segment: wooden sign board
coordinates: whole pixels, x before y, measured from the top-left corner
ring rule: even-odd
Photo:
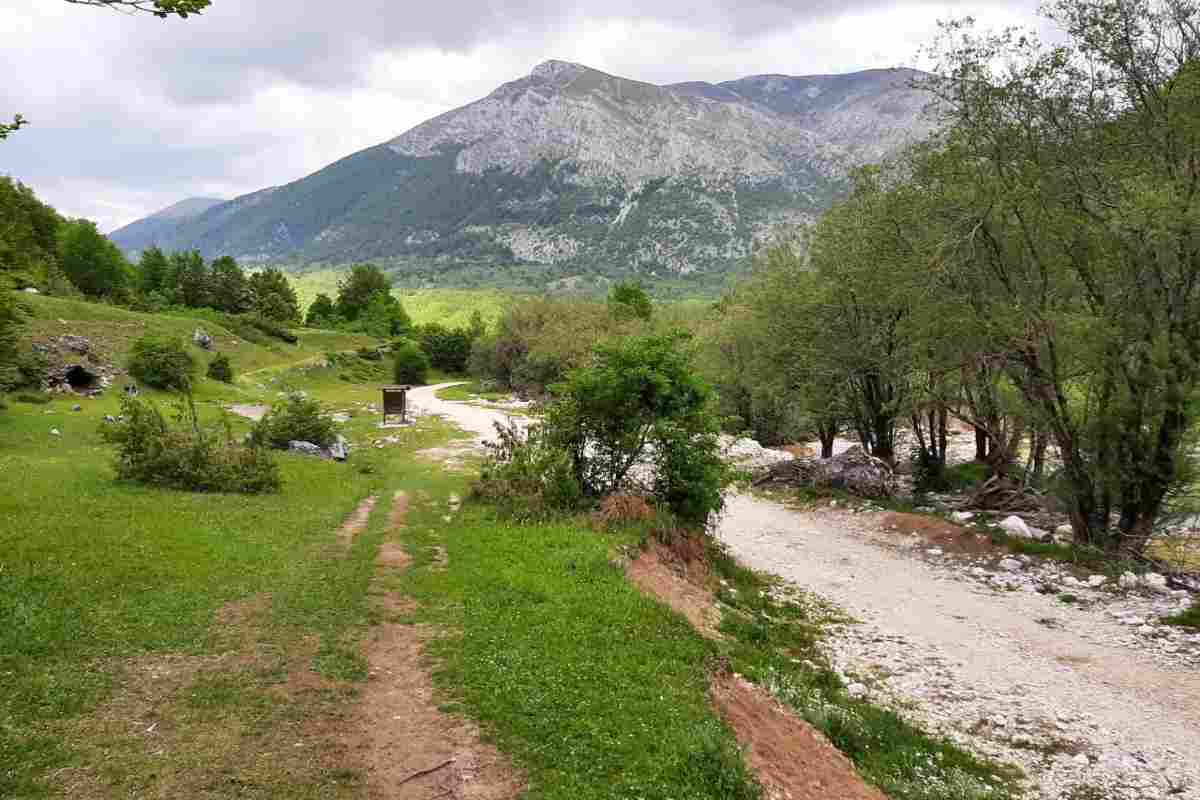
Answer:
[[[402,424],[406,423],[407,405],[407,391],[412,387],[405,385],[382,386],[383,400],[383,422],[386,426],[389,422]],[[390,417],[398,417],[398,420],[389,420]]]

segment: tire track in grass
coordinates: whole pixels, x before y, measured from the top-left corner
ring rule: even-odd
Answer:
[[[380,603],[383,621],[372,630],[364,649],[369,671],[350,745],[363,763],[368,797],[372,800],[459,800],[505,800],[516,797],[525,785],[522,776],[497,749],[481,742],[478,729],[466,719],[440,711],[424,653],[426,644],[436,633],[430,625],[402,623],[399,619],[413,610],[413,602],[390,590],[382,592]],[[390,576],[409,567],[412,561],[397,540],[404,527],[409,502],[406,493],[396,492],[390,510],[388,539],[381,545],[377,559],[376,585],[386,584]]]

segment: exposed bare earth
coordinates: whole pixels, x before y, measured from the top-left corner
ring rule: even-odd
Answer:
[[[363,691],[358,716],[348,732],[348,742],[365,769],[367,796],[375,800],[503,800],[517,796],[524,780],[501,753],[480,741],[478,730],[466,719],[440,711],[423,650],[435,633],[429,626],[402,623],[397,619],[412,608],[408,601],[389,591],[380,600],[385,621],[373,628],[365,649],[370,677]],[[377,562],[381,578],[390,570],[407,568],[408,560],[397,542],[389,541],[382,546]],[[408,498],[397,492],[390,517],[393,538],[402,527]]]
[[[940,729],[973,750],[1020,763],[1030,777],[1030,796],[1057,799],[1076,786],[1096,787],[1107,798],[1200,798],[1200,674],[1191,670],[1170,671],[1137,651],[1109,645],[1095,631],[1120,627],[1100,613],[1073,616],[1074,628],[1046,623],[1062,615],[1062,603],[1037,593],[996,593],[956,579],[938,563],[928,563],[888,545],[884,530],[898,519],[825,510],[798,511],[752,496],[733,494],[716,533],[746,565],[775,574],[843,607],[863,623],[843,628],[829,644],[835,663],[853,680],[861,680],[877,702],[889,704],[925,726]]]
[[[744,748],[748,764],[763,786],[768,800],[886,800],[883,794],[863,781],[847,758],[810,725],[790,713],[765,691],[734,675],[714,679],[709,691],[713,702],[724,720],[734,731],[740,745]]]
[[[883,795],[863,781],[850,761],[809,724],[788,711],[774,698],[737,675],[717,675],[713,679],[709,689],[713,705],[735,734],[746,755],[747,763],[764,788],[769,800],[883,800]],[[684,565],[669,562],[669,555],[658,548],[643,553],[627,566],[627,575],[639,588],[657,598],[682,615],[704,636],[715,639],[721,637],[716,628],[719,615],[712,592],[675,572],[688,572]]]

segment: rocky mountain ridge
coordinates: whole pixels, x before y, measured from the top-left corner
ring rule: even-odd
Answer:
[[[927,97],[910,85],[916,73],[906,70],[877,70],[837,76],[755,76],[718,84],[690,83],[661,86],[617,77],[571,62],[549,61],[477,101],[431,119],[385,143],[351,155],[299,181],[236,198],[147,233],[136,223],[110,235],[127,252],[155,244],[170,249],[196,248],[210,256],[230,254],[244,261],[341,264],[371,259],[387,265],[401,285],[469,285],[588,286],[626,275],[691,283],[718,282],[777,227],[810,220],[845,188],[845,175],[853,165],[877,159],[930,129],[922,113]]]

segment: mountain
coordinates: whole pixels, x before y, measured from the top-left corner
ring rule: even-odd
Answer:
[[[845,75],[798,77],[763,75],[717,84],[698,82],[660,86],[617,77],[574,63],[549,61],[477,101],[429,120],[391,140],[351,155],[291,184],[264,189],[211,207],[153,235],[160,247],[197,248],[209,256],[230,254],[242,261],[341,264],[374,259],[391,270],[400,284],[582,285],[624,275],[700,284],[717,282],[777,226],[812,219],[843,189],[849,167],[876,159],[929,129],[921,114],[926,97],[908,85],[915,73],[905,70],[875,70]],[[131,225],[113,236],[122,247],[136,250],[146,242],[128,234]]]
[[[195,217],[225,201],[219,198],[194,197],[185,199],[116,230],[108,234],[109,239],[127,252],[136,252],[161,243],[165,244],[174,240],[173,232],[182,222]]]

